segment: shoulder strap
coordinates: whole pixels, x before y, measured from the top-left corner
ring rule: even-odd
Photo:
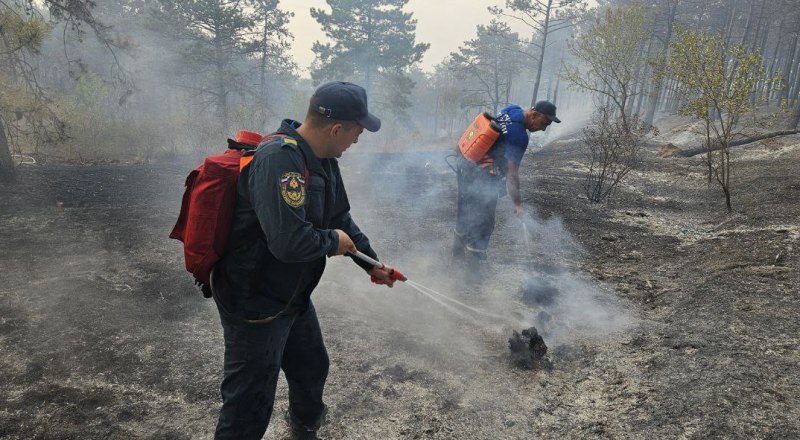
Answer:
[[[273,133],[262,138],[257,148],[245,151],[244,152],[240,161],[240,171],[251,162],[254,156],[255,152],[269,141],[276,138],[280,138],[282,145],[291,145],[300,152],[304,163],[304,176],[306,181],[308,181],[309,175],[309,171],[307,165],[307,159],[303,150],[299,146],[296,140],[288,135],[276,133]]]
[[[284,315],[290,309],[298,295],[300,289],[300,285],[298,285],[284,308],[274,315],[259,319],[247,319],[237,315],[229,310],[223,301],[219,298],[218,293],[221,289],[225,289],[219,284],[224,284],[224,280],[215,278],[215,271],[213,268],[210,275],[210,281],[208,288],[213,298],[219,307],[220,311],[229,317],[245,324],[267,324]],[[251,150],[245,151],[240,161],[240,171],[252,160],[256,150],[262,146],[265,142],[278,137],[282,137],[281,141],[283,145],[291,145],[298,150],[303,158],[304,166],[304,177],[307,185],[308,184],[309,174],[306,157],[302,149],[294,138],[281,134],[273,133],[263,138],[258,148]]]

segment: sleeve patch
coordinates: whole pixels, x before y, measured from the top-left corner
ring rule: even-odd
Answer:
[[[280,181],[280,185],[282,197],[285,203],[293,208],[298,208],[304,204],[306,196],[306,184],[304,176],[297,172],[285,172],[281,174]]]

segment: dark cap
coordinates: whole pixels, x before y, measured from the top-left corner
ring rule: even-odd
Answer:
[[[346,121],[356,121],[368,131],[375,132],[379,130],[381,126],[380,119],[368,112],[366,89],[352,83],[335,81],[321,85],[314,93],[315,100],[310,109],[329,118]]]
[[[545,100],[536,102],[533,108],[535,111],[546,116],[553,122],[560,123],[561,121],[556,115],[556,106],[552,103]]]

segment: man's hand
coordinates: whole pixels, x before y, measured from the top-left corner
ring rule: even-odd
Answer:
[[[369,271],[371,281],[376,284],[381,285],[386,285],[391,288],[394,284],[396,280],[386,269],[375,267]],[[387,268],[389,267],[385,266]]]
[[[523,217],[525,213],[524,206],[521,204],[515,204],[514,208],[514,212],[515,214],[518,218],[522,218]]]
[[[349,252],[355,254],[357,251],[357,249],[351,238],[343,231],[339,229],[335,229],[339,239],[338,247],[335,255],[343,255]]]

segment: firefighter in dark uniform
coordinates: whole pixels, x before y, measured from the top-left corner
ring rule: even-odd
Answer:
[[[523,110],[519,105],[509,105],[499,112],[495,120],[502,129],[501,135],[482,160],[477,163],[471,162],[460,156],[456,170],[458,187],[457,214],[453,251],[453,256],[459,259],[464,258],[471,266],[480,267],[480,261],[486,260],[489,241],[495,225],[495,212],[498,198],[508,192],[514,204],[515,214],[520,218],[524,212],[519,186],[519,167],[528,145],[528,132],[543,131],[553,122],[560,123],[560,119],[556,117],[556,106],[548,101],[539,101],[531,108]]]
[[[212,273],[212,284],[218,303],[225,341],[224,376],[221,388],[222,406],[215,435],[216,439],[261,439],[267,428],[272,413],[279,371],[283,370],[289,386],[289,411],[285,416],[295,438],[313,438],[324,417],[323,390],[328,372],[329,361],[311,296],[321,277],[328,257],[359,251],[377,260],[368,238],[350,217],[350,207],[336,158],[357,140],[364,128],[373,132],[380,128],[380,120],[368,112],[366,91],[359,86],[342,81],[321,85],[310,100],[310,107],[303,123],[285,119],[274,137],[264,142],[255,150],[249,163],[243,167],[238,181],[236,207],[228,251]],[[354,258],[375,283],[392,287],[395,280],[390,267],[379,269]]]

